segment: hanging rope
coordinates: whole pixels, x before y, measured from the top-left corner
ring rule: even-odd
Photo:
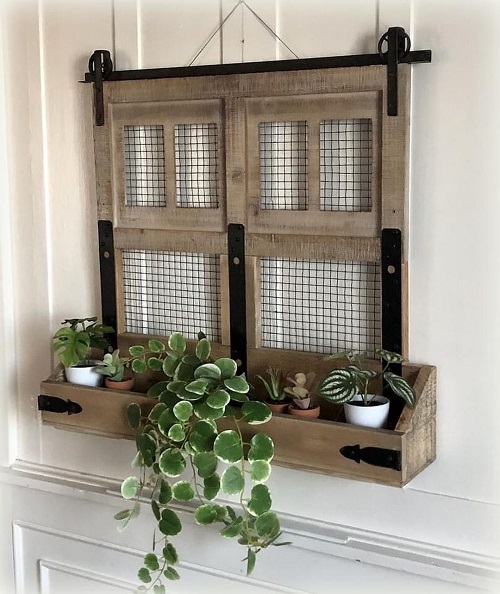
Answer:
[[[203,52],[212,40],[222,29],[225,24],[235,12],[240,5],[247,9],[266,30],[290,52],[296,59],[300,59],[299,57],[281,37],[277,34],[275,30],[266,23],[264,19],[249,6],[245,0],[239,0],[229,13],[225,17],[220,24],[209,37],[188,65],[188,66],[192,66],[197,59]],[[242,45],[244,41],[242,38]]]

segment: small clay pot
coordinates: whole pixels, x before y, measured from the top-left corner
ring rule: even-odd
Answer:
[[[134,377],[132,377],[118,381],[111,380],[110,378],[106,377],[105,380],[105,385],[108,389],[115,390],[127,391],[131,391],[134,385]]]
[[[266,400],[265,403],[270,409],[273,413],[274,414],[276,413],[281,414],[285,414],[290,404],[290,400],[278,401],[274,401]]]
[[[307,418],[318,418],[320,413],[320,409],[319,405],[314,405],[307,409],[302,409],[298,407],[294,404],[290,404],[288,407],[288,412],[292,415]]]

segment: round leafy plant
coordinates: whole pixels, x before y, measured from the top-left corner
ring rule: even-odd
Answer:
[[[147,395],[156,401],[153,407],[144,412],[138,404],[130,404],[127,411],[129,425],[138,431],[136,440],[137,452],[132,465],[138,468],[138,475],[126,478],[121,485],[123,498],[133,501],[132,507],[115,515],[119,529],[124,529],[132,518],[139,514],[141,497],[147,498],[158,525],[159,538],[155,538],[153,551],[146,555],[138,576],[143,583],[139,590],[161,594],[165,589],[162,579],[173,580],[180,578],[176,568],[178,554],[172,540],[182,529],[182,523],[175,510],[175,502],[195,502],[194,520],[201,526],[219,524],[222,537],[237,539],[238,543],[246,548],[246,565],[248,575],[253,570],[258,552],[272,545],[277,546],[281,531],[279,519],[273,511],[271,494],[265,483],[270,476],[274,445],[270,437],[259,431],[246,443],[241,432],[241,423],[256,425],[268,422],[273,414],[264,403],[251,401],[248,395],[250,387],[244,375],[237,375],[237,363],[231,358],[211,359],[211,344],[201,332],[194,353],[188,353],[185,338],[179,333],[173,333],[166,344],[157,340],[149,341],[148,348],[138,345],[131,347],[132,368],[137,374],[150,370],[163,372],[167,378],[151,387]],[[239,506],[220,505],[215,500],[220,493],[239,497]],[[225,417],[231,418],[235,428],[219,431],[217,420]]]

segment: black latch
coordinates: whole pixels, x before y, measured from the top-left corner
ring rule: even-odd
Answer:
[[[387,116],[398,116],[398,63],[404,60],[410,52],[411,46],[411,41],[409,36],[402,27],[391,27],[380,39],[378,45],[378,51],[380,56],[387,61]],[[388,48],[386,52],[382,51],[383,42],[387,42]]]
[[[374,447],[368,447],[360,448],[359,444],[340,448],[339,452],[345,457],[358,463],[363,462],[375,466],[388,468],[400,471],[401,469],[401,451]]]
[[[38,410],[56,413],[66,413],[69,415],[82,413],[82,407],[77,403],[57,397],[45,395],[38,395]]]
[[[100,126],[104,125],[104,108],[103,85],[103,80],[107,79],[113,71],[113,64],[109,50],[95,50],[89,60],[89,72],[94,82],[94,90],[95,120],[96,126]]]

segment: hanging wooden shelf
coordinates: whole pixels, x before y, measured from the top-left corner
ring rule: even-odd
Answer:
[[[290,415],[275,414],[271,421],[264,425],[248,425],[243,428],[244,437],[248,438],[253,434],[263,430],[274,440],[276,448],[274,463],[291,468],[402,487],[435,459],[436,377],[436,367],[405,365],[403,374],[414,387],[417,395],[416,409],[404,408],[393,430],[363,428],[342,422],[342,413],[327,406],[322,407],[322,418],[315,420],[298,419]],[[116,438],[134,439],[135,431],[128,426],[126,412],[128,405],[134,401],[145,410],[155,404],[157,400],[149,398],[138,392],[122,392],[101,388],[83,387],[66,382],[61,369],[41,384],[41,397],[50,396],[78,404],[82,410],[77,414],[65,414],[41,411],[43,423],[62,429]],[[232,427],[231,419],[219,420],[220,430]]]

